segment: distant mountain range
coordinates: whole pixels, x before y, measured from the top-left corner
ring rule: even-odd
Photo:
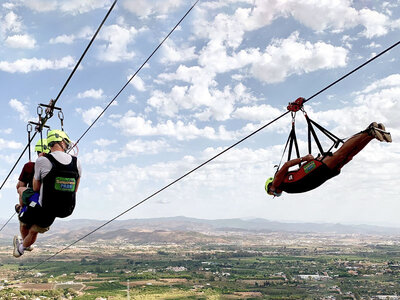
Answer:
[[[223,242],[229,239],[225,233],[230,233],[230,235],[248,233],[258,234],[263,233],[276,233],[342,234],[385,235],[400,236],[400,228],[365,225],[351,225],[320,223],[287,223],[270,221],[263,219],[226,219],[210,220],[182,217],[118,220],[114,221],[87,237],[87,241],[96,241],[101,240],[108,241],[126,239],[133,243],[165,243],[169,242],[182,243],[189,241],[194,242]],[[54,240],[61,242],[75,240],[104,224],[107,221],[86,219],[66,220],[57,219],[49,232],[40,237],[43,242]],[[1,243],[8,242],[18,231],[18,224],[13,220],[0,233],[0,239]]]

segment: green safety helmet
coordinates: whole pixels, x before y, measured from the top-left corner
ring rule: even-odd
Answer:
[[[59,142],[63,141],[68,145],[66,146],[70,146],[71,142],[70,138],[68,136],[64,131],[60,130],[51,130],[50,132],[49,130],[47,137],[47,141],[48,145],[50,145],[55,142]]]
[[[272,183],[274,179],[274,177],[271,177],[267,179],[265,183],[265,190],[269,195],[269,188]]]
[[[44,153],[49,153],[50,151],[48,146],[47,139],[39,139],[35,146],[35,152]]]

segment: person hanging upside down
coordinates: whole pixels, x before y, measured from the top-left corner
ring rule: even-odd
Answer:
[[[373,122],[364,130],[348,139],[339,149],[329,156],[324,156],[315,158],[310,154],[303,157],[290,160],[283,165],[276,173],[274,177],[270,177],[265,184],[265,189],[269,195],[280,197],[282,192],[291,193],[300,193],[309,191],[316,188],[328,180],[340,174],[341,168],[352,160],[354,156],[360,152],[371,140],[376,139],[381,142],[392,142],[391,135],[386,130],[384,125]],[[289,171],[289,168],[299,164],[301,165],[298,170]]]
[[[34,168],[34,172],[33,185],[32,189],[25,187],[19,187],[18,191],[22,199],[22,207],[19,211],[20,231],[22,238],[16,235],[13,240],[14,248],[13,253],[14,257],[20,257],[26,251],[31,251],[33,243],[36,241],[38,233],[43,233],[49,230],[56,217],[64,217],[68,216],[73,212],[75,205],[75,197],[79,185],[81,174],[81,167],[78,159],[65,152],[71,147],[71,141],[65,132],[58,130],[53,130],[48,132],[47,140],[51,153],[49,154],[40,155],[36,161]]]

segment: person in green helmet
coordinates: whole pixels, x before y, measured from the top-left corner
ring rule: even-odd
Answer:
[[[335,152],[329,156],[319,157],[315,158],[310,154],[303,157],[290,160],[283,165],[276,173],[274,177],[270,177],[265,184],[265,190],[270,195],[280,197],[282,192],[291,193],[300,193],[309,191],[319,186],[328,180],[340,174],[341,168],[352,160],[355,155],[356,155],[374,139],[376,139],[381,142],[392,142],[391,134],[386,131],[384,124],[373,122],[366,129],[356,134],[349,139]],[[291,171],[288,168],[301,164],[297,170]]]
[[[71,148],[72,143],[67,134],[60,130],[50,130],[47,136],[47,142],[50,149],[50,153],[39,156],[35,163],[34,170],[34,174],[32,190],[34,191],[30,204],[24,207],[19,214],[21,238],[16,235],[13,240],[14,248],[13,253],[14,257],[20,257],[27,250],[31,249],[37,238],[38,233],[43,233],[49,230],[56,217],[65,217],[71,214],[75,206],[75,195],[79,185],[81,174],[81,166],[76,157],[66,153]]]
[[[33,183],[34,166],[34,162],[29,161],[29,162],[25,164],[22,170],[18,179],[18,182],[16,186],[17,191],[19,187],[32,187]],[[49,148],[47,144],[47,139],[39,139],[36,144],[35,147],[35,151],[39,157],[40,153],[48,153],[50,152]]]

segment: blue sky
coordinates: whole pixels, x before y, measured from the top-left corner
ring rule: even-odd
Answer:
[[[110,219],[283,113],[288,102],[301,96],[307,98],[398,40],[400,25],[400,1],[298,0],[249,0],[201,1],[79,144],[79,158],[84,169],[74,218]],[[383,122],[391,132],[394,142],[389,145],[372,141],[338,176],[316,190],[300,195],[287,195],[273,199],[265,194],[264,181],[275,172],[273,166],[279,162],[291,123],[290,116],[285,117],[170,188],[126,214],[123,218],[167,217],[181,215],[200,218],[243,218],[256,217],[282,221],[360,223],[399,226],[400,193],[399,180],[400,139],[399,98],[400,94],[399,49],[396,48],[312,100],[305,107],[310,117],[341,137],[348,137],[364,128],[373,121]],[[0,175],[3,181],[26,144],[26,125],[29,120],[37,120],[36,109],[38,103],[46,103],[57,95],[111,4],[108,0],[69,1],[53,0],[4,0],[0,6],[0,79],[2,116],[0,120]],[[65,115],[65,131],[76,141],[194,2],[179,0],[120,0],[58,102]],[[17,198],[15,187],[20,170],[28,158],[27,153],[0,192],[0,219],[6,219],[12,214]],[[302,153],[306,155],[305,126],[302,116],[298,114],[297,127]],[[53,129],[61,127],[56,115],[48,123]]]

